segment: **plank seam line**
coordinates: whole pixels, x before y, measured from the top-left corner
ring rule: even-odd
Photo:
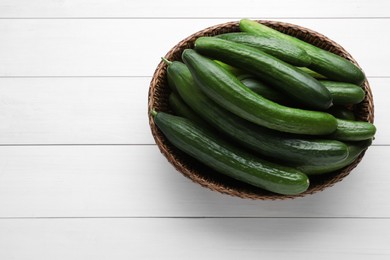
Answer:
[[[76,76],[70,75],[59,76],[55,75],[50,75],[44,76],[46,75],[28,76],[21,76],[17,75],[15,76],[0,76],[0,80],[2,78],[8,79],[7,78],[50,78],[150,78],[153,76],[137,75],[119,75],[107,76],[103,76],[95,75],[97,76],[85,75]],[[390,76],[388,76],[389,77],[390,79]]]
[[[55,144],[47,143],[49,144],[0,144],[0,148],[2,145],[3,147],[12,146],[27,146],[25,147],[32,146],[152,146],[157,145],[154,143],[146,143],[130,144],[126,143],[118,144],[78,144],[70,144],[62,143],[64,144],[59,143]]]
[[[249,216],[96,216],[62,217],[57,217],[0,217],[0,220],[30,220],[37,219],[35,220],[44,219],[53,219],[51,220],[60,219],[346,219],[379,220],[390,220],[390,217],[352,217],[348,216],[330,217],[298,217],[300,216],[293,217],[289,217],[267,216],[263,217]]]
[[[152,76],[150,75],[118,75],[104,76],[94,75],[96,76],[90,75],[78,75],[80,76],[66,75],[61,76],[59,75],[47,75],[27,76],[18,75],[14,76],[0,76],[0,79],[11,79],[16,78],[14,79],[23,78],[152,78]],[[375,76],[367,76],[368,79],[377,79],[386,78],[384,79],[390,78],[390,76],[383,76],[377,75]]]
[[[202,20],[237,19],[242,19],[242,16],[220,17],[192,17],[188,16],[178,17],[170,17],[158,16],[152,17],[144,16],[146,17],[141,16],[137,17],[138,16],[123,16],[113,17],[115,16],[89,17],[32,17],[0,17],[0,20]],[[339,20],[343,20],[374,19],[390,19],[390,16],[358,16],[346,17],[338,16],[332,17],[328,16],[320,17],[312,17],[308,16],[304,17],[289,17],[287,16],[283,17],[244,17],[250,19],[280,19],[303,20],[311,20],[309,19],[318,20],[332,20],[330,19]]]
[[[0,147],[21,147],[40,146],[156,146],[156,144],[154,143],[147,143],[131,144],[127,144],[123,143],[125,144],[0,144]],[[390,146],[390,144],[373,144],[370,146],[385,147]]]

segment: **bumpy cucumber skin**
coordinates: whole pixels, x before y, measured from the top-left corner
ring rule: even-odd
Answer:
[[[186,49],[183,53],[182,58],[190,70],[195,81],[200,87],[204,93],[217,103],[231,112],[256,124],[279,131],[292,133],[314,135],[321,135],[333,133],[337,126],[336,120],[332,115],[323,112],[298,109],[283,106],[264,98],[252,91],[240,82],[236,77],[220,67],[217,63],[197,53],[191,49]]]
[[[348,154],[346,145],[338,141],[332,140],[299,138],[298,136],[285,134],[258,126],[231,113],[218,105],[206,96],[195,83],[189,70],[184,63],[176,63],[169,66],[167,72],[174,81],[178,92],[184,102],[194,111],[212,126],[242,145],[265,156],[274,158],[279,160],[309,165],[326,165],[330,163],[335,163],[345,159]]]
[[[365,94],[364,90],[361,87],[354,84],[341,82],[329,81],[325,81],[321,80],[320,82],[330,91],[333,101],[333,104],[337,106],[342,105],[346,105],[357,104],[364,100]],[[243,84],[249,88],[256,93],[268,99],[277,103],[289,106],[296,107],[300,107],[298,103],[294,103],[288,96],[273,88],[267,85],[255,78],[244,75],[241,80],[241,74],[237,76]],[[330,109],[335,106],[332,106]]]
[[[189,119],[198,124],[200,124],[205,126],[209,125],[200,117],[187,105],[185,103],[179,95],[173,92],[169,95],[169,105],[170,107],[176,115]]]
[[[270,87],[256,79],[248,77],[241,79],[238,77],[243,84],[254,92],[264,97],[265,98],[277,103],[285,105],[290,104],[291,104],[291,100],[286,96],[273,88]]]
[[[376,127],[372,123],[361,121],[356,121],[340,119],[337,119],[337,127],[336,131],[329,136],[329,138],[342,141],[360,141],[373,138],[376,132]]]
[[[213,60],[217,63],[222,67],[227,70],[233,74],[237,76],[242,75],[244,72],[243,71],[232,66],[222,62],[218,60]]]
[[[355,142],[351,142],[347,144],[349,153],[348,152],[348,157],[344,160],[337,163],[319,166],[308,165],[298,166],[297,168],[309,176],[329,173],[342,169],[346,167],[355,161],[361,153],[367,149],[371,144],[372,143],[372,139],[367,139],[367,140]]]
[[[280,32],[269,27],[252,20],[242,19],[239,25],[241,31],[261,35],[267,37],[273,37],[285,40],[295,44],[305,50],[311,59],[311,64],[307,67],[327,77],[328,79],[337,81],[353,83],[359,85],[363,83],[365,79],[365,75],[361,69],[348,60],[330,52],[319,48],[313,45],[303,41],[297,38]]]
[[[307,106],[318,109],[328,109],[332,104],[332,98],[329,91],[320,83],[315,79],[300,69],[255,48],[241,44],[213,37],[200,37],[195,42],[195,50],[201,54],[212,58],[217,59],[241,69],[249,72],[255,75],[265,82],[282,91],[293,99]]]
[[[168,86],[171,92],[176,93],[177,93],[176,87],[175,84],[171,78],[170,75],[167,75],[167,80]],[[179,62],[178,61],[174,61],[169,64],[175,63]]]
[[[365,94],[364,90],[359,86],[351,83],[338,82],[325,80],[320,80],[321,84],[323,84],[330,92],[332,96],[334,106],[335,105],[342,105],[357,104],[364,100]]]
[[[297,68],[313,77],[314,78],[318,79],[322,79],[325,80],[326,78],[326,77],[306,67],[297,67]]]
[[[232,33],[226,33],[215,36],[215,37],[243,44],[257,48],[286,62],[292,65],[305,67],[311,63],[311,58],[307,55],[306,51],[299,47],[287,41],[281,40],[277,38],[261,37],[263,36],[241,32],[234,32]]]
[[[215,170],[238,180],[269,191],[280,194],[287,195],[295,195],[306,191],[309,186],[309,180],[307,176],[294,168],[286,167],[271,163],[258,158],[228,143],[211,132],[203,129],[189,120],[162,112],[157,112],[154,117],[154,121],[157,126],[174,146]]]

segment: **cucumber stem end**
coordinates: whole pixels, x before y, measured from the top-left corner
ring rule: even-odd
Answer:
[[[172,64],[173,63],[164,57],[161,57],[161,58],[164,62],[164,63],[168,65],[168,66]]]
[[[153,108],[150,113],[154,118],[157,114],[157,111]]]

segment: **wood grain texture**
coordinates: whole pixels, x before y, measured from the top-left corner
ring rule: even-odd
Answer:
[[[54,219],[4,220],[0,221],[0,259],[56,259],[60,260],[71,259],[94,259],[98,260],[109,259],[221,259],[273,259],[277,260],[292,259],[315,259],[324,260],[337,258],[365,260],[370,259],[389,259],[390,255],[388,244],[390,237],[390,230],[382,228],[389,225],[389,219],[219,219],[205,219],[201,218],[179,219]]]
[[[0,217],[158,217],[309,217],[390,218],[390,207],[388,201],[388,188],[390,184],[387,162],[390,146],[373,146],[367,152],[362,162],[346,179],[323,192],[300,199],[284,201],[255,201],[236,198],[210,191],[191,182],[175,170],[160,153],[156,146],[52,146],[0,147]]]
[[[133,77],[131,78],[0,78],[0,140],[0,144],[154,144],[148,122],[147,111],[147,99],[150,77]],[[390,78],[369,78],[374,97],[375,109],[375,123],[378,129],[375,144],[390,145],[390,120],[386,113],[390,108],[387,98],[390,94],[389,88]]]
[[[207,27],[229,21],[232,19],[139,19],[133,20],[123,19],[51,19],[47,20],[31,19],[2,19],[0,23],[0,77],[19,76],[151,76],[160,61],[160,57],[165,55],[176,43],[194,33]],[[390,51],[387,47],[390,43],[389,37],[383,37],[383,28],[390,27],[390,19],[279,19],[280,21],[294,23],[312,29],[325,35],[342,45],[351,54],[364,70],[368,76],[390,76],[390,68],[386,66]],[[375,43],[375,48],[367,49]]]

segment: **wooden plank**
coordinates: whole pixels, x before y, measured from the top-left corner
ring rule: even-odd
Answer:
[[[232,19],[89,19],[51,19],[47,20],[27,19],[18,20],[10,19],[2,19],[0,23],[0,77],[19,76],[151,76],[160,60],[175,44],[189,35],[209,26],[232,20]],[[282,21],[294,23],[307,27],[322,33],[339,43],[353,55],[369,76],[390,76],[390,69],[386,64],[390,51],[387,47],[390,37],[383,33],[382,28],[390,27],[390,19],[279,19]],[[382,42],[373,48],[367,49],[374,42]]]
[[[147,114],[147,99],[150,77],[141,78],[135,77],[133,78],[0,78],[0,122],[0,144],[153,144],[154,142],[150,131]],[[369,80],[374,94],[376,120],[375,123],[378,129],[375,144],[390,144],[390,124],[389,117],[385,115],[390,109],[388,101],[390,78],[373,78]]]
[[[138,1],[115,0],[107,2],[103,0],[63,1],[57,1],[37,0],[33,2],[26,0],[19,1],[3,0],[0,4],[0,18],[13,17],[37,17],[41,18],[66,17],[66,18],[77,17],[191,17],[299,17],[379,17],[388,16],[389,3],[384,0],[372,2],[364,0],[348,0],[340,1],[332,0],[321,2],[307,1],[303,0],[291,1],[285,0],[276,2],[272,1],[253,1],[245,0],[238,3],[232,0],[220,1],[214,1],[198,0],[195,5],[185,1],[171,0],[167,0],[163,2],[157,2],[152,0]]]
[[[347,178],[322,192],[296,200],[278,201],[258,201],[246,200],[219,194],[193,183],[175,170],[159,152],[157,146],[44,146],[0,147],[0,218],[25,217],[232,217],[303,217],[390,218],[390,205],[388,201],[388,188],[390,184],[387,162],[390,146],[372,146],[367,152],[362,162]]]
[[[17,78],[6,78],[0,79],[0,106],[1,110],[0,117],[1,122],[0,129],[0,144],[77,144],[81,143],[96,144],[112,143],[116,144],[125,143],[131,143],[140,144],[153,142],[147,118],[147,97],[150,78],[134,78]]]
[[[196,219],[169,219],[135,219],[54,219],[0,220],[0,258],[5,259],[97,259],[228,259],[317,259],[321,260],[338,258],[363,260],[370,259],[390,259],[390,248],[388,242],[390,238],[390,219],[245,219]]]

